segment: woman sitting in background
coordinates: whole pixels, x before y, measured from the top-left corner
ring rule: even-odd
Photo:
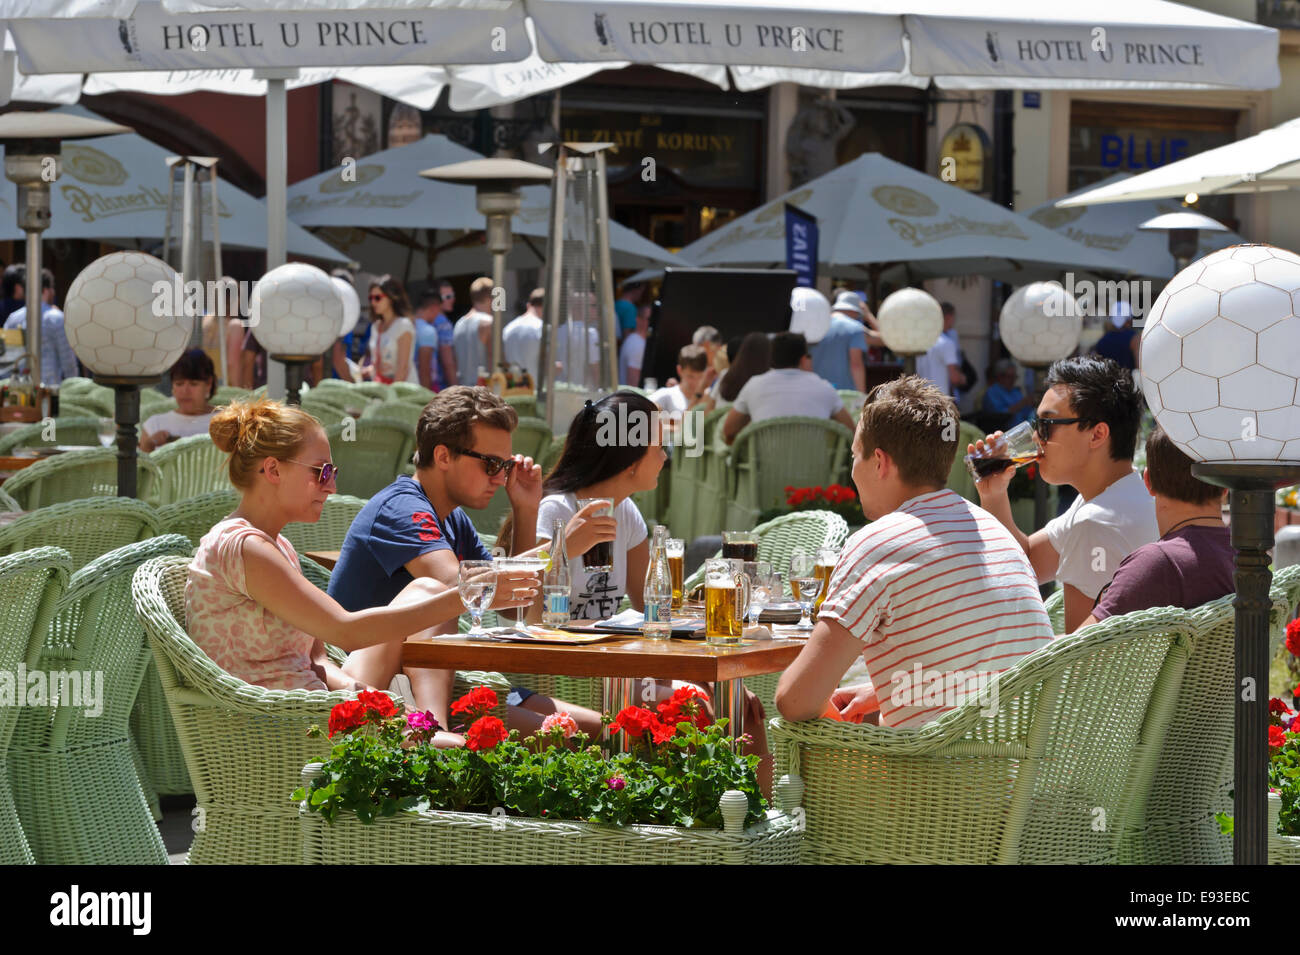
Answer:
[[[771,343],[768,334],[759,332],[751,332],[745,336],[741,343],[736,356],[720,380],[718,395],[723,402],[734,402],[744,384],[756,375],[769,371],[771,367]]]
[[[400,279],[386,274],[370,284],[369,305],[373,319],[370,330],[368,363],[362,366],[363,376],[385,384],[400,381],[418,383],[416,364],[416,331],[408,298]]]
[[[208,433],[210,420],[215,409],[209,402],[217,390],[215,368],[210,357],[201,349],[193,349],[184,353],[170,370],[172,394],[177,404],[176,410],[153,415],[142,424],[140,449],[147,452],[179,438]]]
[[[229,477],[242,494],[238,508],[203,536],[187,575],[186,598],[187,629],[195,643],[228,673],[248,683],[276,689],[353,690],[389,686],[400,669],[403,642],[409,636],[457,617],[463,609],[458,591],[424,578],[414,580],[387,606],[349,612],[303,577],[294,548],[279,532],[289,522],[316,522],[334,486],[335,471],[326,434],[317,420],[300,409],[267,400],[233,403],[214,413],[209,430],[217,447],[230,454]],[[529,606],[538,591],[536,574],[499,573],[494,607]],[[443,726],[449,725],[448,700],[418,699],[406,701],[419,710],[431,710]],[[327,642],[350,653],[340,668],[325,655]],[[439,745],[460,745],[464,740],[452,733],[439,733]]]

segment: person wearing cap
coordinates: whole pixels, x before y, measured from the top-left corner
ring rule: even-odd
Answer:
[[[864,325],[864,310],[856,293],[842,290],[838,295],[832,309],[829,329],[821,340],[810,345],[813,370],[827,380],[837,389],[854,389],[864,393],[866,381],[866,352],[869,344],[868,333]]]
[[[750,423],[777,417],[796,416],[833,419],[853,430],[855,424],[833,386],[812,370],[812,361],[804,334],[792,331],[775,334],[771,344],[772,369],[751,378],[740,390],[724,421],[723,436],[725,442],[730,445],[743,428]]]

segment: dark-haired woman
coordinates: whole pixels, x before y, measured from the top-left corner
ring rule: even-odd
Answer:
[[[734,402],[741,389],[750,378],[771,370],[771,344],[768,334],[760,332],[751,332],[744,337],[736,354],[719,383],[718,396],[724,402]]]
[[[215,409],[209,402],[217,389],[215,367],[210,357],[201,349],[193,349],[184,353],[170,371],[172,394],[177,404],[176,410],[153,415],[144,422],[141,429],[140,449],[150,451],[179,438],[208,433],[210,420]]]
[[[363,366],[363,374],[372,379],[387,384],[398,381],[419,383],[416,365],[416,332],[409,300],[400,280],[390,275],[385,275],[371,283],[369,291],[369,307],[373,320],[370,327],[369,364]]]

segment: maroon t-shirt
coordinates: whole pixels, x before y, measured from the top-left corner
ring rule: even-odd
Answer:
[[[1098,620],[1138,610],[1169,606],[1191,609],[1234,592],[1233,554],[1228,527],[1190,525],[1174,531],[1156,541],[1138,548],[1121,562],[1111,582],[1100,593],[1091,615]]]

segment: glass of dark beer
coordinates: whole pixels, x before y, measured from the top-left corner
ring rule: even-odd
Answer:
[[[1026,421],[1002,434],[1001,439],[991,445],[987,443],[983,453],[965,455],[965,462],[969,473],[976,482],[991,474],[997,473],[1009,466],[1020,466],[1038,458],[1040,454],[1040,449],[1035,437],[1032,425]]]
[[[581,556],[584,568],[588,570],[601,569],[612,572],[614,561],[614,541],[606,541],[595,544]],[[596,501],[603,501],[606,506],[594,512],[592,516],[599,516],[612,515],[613,501],[607,498],[579,498],[576,502],[579,510]]]
[[[756,534],[752,531],[724,531],[722,553],[723,559],[730,559],[753,562],[758,560],[758,543]]]

